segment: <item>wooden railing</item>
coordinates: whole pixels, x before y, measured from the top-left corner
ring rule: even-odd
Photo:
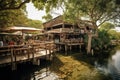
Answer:
[[[34,59],[36,55],[38,56],[36,57],[40,57],[43,55],[39,52],[43,50],[45,51],[46,49],[46,51],[49,50],[50,51],[55,49],[55,45],[53,43],[47,42],[43,42],[45,43],[38,43],[23,45],[12,45],[0,47],[0,64],[12,63],[21,61],[25,60],[23,61],[27,60]],[[36,54],[40,54],[38,55]]]
[[[83,43],[83,39],[82,38],[76,39],[72,38],[74,39],[68,39],[62,40],[59,42],[68,43]]]

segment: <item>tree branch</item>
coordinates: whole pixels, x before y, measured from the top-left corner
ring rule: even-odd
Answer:
[[[119,12],[118,14],[111,16],[112,15],[107,16],[107,18],[102,21],[98,26],[102,25],[103,23],[112,19],[119,15]]]
[[[8,4],[5,4],[5,6],[0,8],[0,11],[3,11],[4,10],[18,9],[21,8],[25,4],[31,1],[30,0],[26,0],[24,2],[22,2],[18,6],[12,6],[12,3],[11,3],[12,1],[9,3],[9,6],[7,6]],[[3,0],[4,1],[4,0]],[[6,6],[7,6],[7,7]]]

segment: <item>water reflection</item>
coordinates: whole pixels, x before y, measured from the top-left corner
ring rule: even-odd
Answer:
[[[110,76],[114,79],[112,80],[120,80],[120,49],[117,49],[115,53],[112,55],[110,55],[112,56],[108,58],[108,63],[104,64],[101,64],[97,61],[94,62],[95,67],[100,71],[106,75],[112,75]],[[103,60],[102,62],[104,63]]]
[[[49,69],[49,67],[51,63],[48,61],[41,60],[41,65],[39,66],[32,65],[31,63],[25,63],[19,64],[17,70],[15,71],[11,71],[9,66],[4,67],[2,68],[1,66],[0,71],[0,80],[59,80],[57,75],[53,72],[52,73]]]
[[[111,56],[111,57],[108,62],[108,68],[114,80],[120,80],[120,50],[117,50],[115,54]]]
[[[50,69],[49,71],[50,66],[55,66],[57,66],[53,64],[51,65],[51,62],[46,61],[42,61],[41,59],[41,65],[39,66],[34,66],[31,64],[26,64],[28,63],[24,64],[18,65],[18,67],[17,71],[14,72],[10,71],[10,68],[6,69],[8,68],[2,69],[4,68],[0,68],[0,76],[1,74],[0,80],[61,80],[63,79],[59,79],[58,75],[53,72],[52,73]],[[112,80],[120,80],[120,49],[117,49],[116,52],[104,61],[102,57],[96,58],[95,56],[95,61],[96,59],[95,63],[93,59],[92,63],[93,65],[93,61],[95,66],[101,73],[102,73],[106,75],[112,75],[110,76],[114,79]]]
[[[59,77],[54,73],[49,70],[49,68],[45,68],[39,71],[34,72],[34,74],[32,76],[31,80],[59,80]]]

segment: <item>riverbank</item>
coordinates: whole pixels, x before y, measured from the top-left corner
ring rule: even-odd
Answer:
[[[59,53],[58,53],[54,59],[51,65],[50,70],[56,73],[61,79],[66,80],[111,80],[111,78],[106,75],[106,76],[98,71],[94,66],[93,66],[91,61],[96,58],[97,60],[97,57],[93,57],[81,54],[82,53],[69,54],[71,55],[66,56]]]

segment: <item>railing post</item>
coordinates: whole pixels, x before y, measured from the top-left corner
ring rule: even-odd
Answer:
[[[13,48],[14,50],[13,46],[10,46],[11,52],[11,68],[12,70],[16,70],[16,65],[14,57],[14,52]]]
[[[30,49],[33,49],[28,47],[27,51],[28,59],[29,61],[30,57]]]

